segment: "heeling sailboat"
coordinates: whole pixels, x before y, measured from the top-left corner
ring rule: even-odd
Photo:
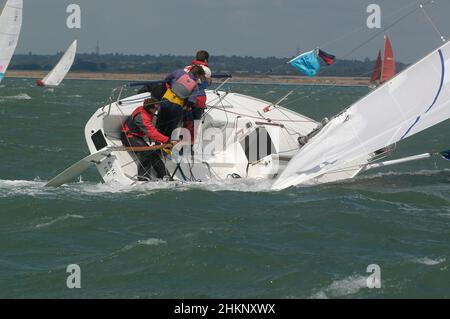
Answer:
[[[389,36],[385,35],[384,40],[384,48],[383,52],[384,54],[382,58],[381,50],[379,51],[371,78],[371,86],[374,87],[384,83],[392,78],[396,73],[396,64],[393,50],[391,42]]]
[[[0,16],[0,83],[4,77],[8,67],[16,49],[22,25],[23,0],[8,0],[6,3]]]
[[[37,85],[43,87],[55,87],[59,85],[63,80],[71,68],[74,62],[76,54],[77,48],[77,40],[72,42],[72,43],[66,51],[60,60],[49,74],[43,79],[37,81]]]
[[[318,122],[273,103],[236,93],[220,91],[207,91],[207,111],[199,128],[198,143],[194,149],[200,148],[200,157],[175,150],[171,156],[162,155],[171,179],[186,181],[224,180],[230,178],[254,178],[274,181],[271,189],[280,190],[291,186],[326,183],[353,178],[363,171],[373,168],[387,166],[430,157],[438,153],[428,153],[380,163],[378,151],[450,118],[450,42],[446,44],[377,88],[329,121]],[[110,103],[97,110],[88,121],[85,128],[85,137],[91,154],[78,162],[48,182],[46,186],[59,186],[74,179],[91,166],[96,166],[105,183],[116,183],[128,186],[145,183],[137,179],[139,161],[135,154],[138,150],[128,149],[122,145],[120,137],[121,125],[150,94],[145,93],[122,99],[123,86],[115,103],[112,97]],[[439,154],[450,161],[450,151]],[[218,148],[212,147],[207,141],[218,142]],[[302,137],[307,137],[305,143]]]

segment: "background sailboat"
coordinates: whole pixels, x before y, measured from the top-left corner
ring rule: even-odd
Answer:
[[[384,41],[384,56],[382,59],[381,49],[379,52],[371,78],[371,86],[375,87],[391,79],[396,73],[396,64],[393,50],[391,42],[388,36],[385,34]]]
[[[43,79],[37,81],[37,85],[43,87],[55,87],[59,85],[63,80],[69,71],[73,64],[75,59],[77,47],[77,40],[75,40],[68,48],[65,53],[57,64],[49,74]]]
[[[0,16],[0,83],[4,77],[16,48],[21,30],[22,22],[23,0],[8,0],[6,3]]]

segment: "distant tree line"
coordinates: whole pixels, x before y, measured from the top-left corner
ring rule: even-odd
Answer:
[[[158,55],[160,56],[144,55],[104,54],[98,55],[93,53],[91,54],[78,54],[71,71],[104,72],[135,73],[167,73],[189,64],[192,60],[192,56]],[[217,73],[229,73],[237,75],[301,75],[298,71],[286,63],[290,58],[265,57],[265,58],[246,56],[212,56],[210,61],[211,68]],[[337,60],[332,67],[324,66],[319,76],[340,76],[365,77],[370,75],[374,67],[374,61],[367,59],[363,61],[353,60]],[[35,55],[30,52],[29,54],[15,55],[12,61],[10,69],[15,70],[46,71],[51,69],[55,65],[62,55],[62,52],[55,55]],[[407,65],[401,63],[397,63],[398,70],[404,69]]]

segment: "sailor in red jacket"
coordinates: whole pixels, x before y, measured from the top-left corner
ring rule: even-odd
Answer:
[[[170,142],[168,137],[160,133],[153,124],[153,119],[159,107],[159,101],[152,98],[144,100],[144,105],[137,108],[125,122],[122,127],[121,139],[124,146],[149,146],[144,139],[146,137],[152,142],[165,144]],[[138,159],[138,180],[149,180],[151,175],[150,174],[152,167],[156,172],[158,178],[162,178],[167,175],[165,166],[160,156],[161,151],[147,151],[143,152],[135,152]],[[173,146],[177,142],[172,142]]]

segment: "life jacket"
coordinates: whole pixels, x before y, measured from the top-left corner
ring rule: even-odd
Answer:
[[[143,131],[136,125],[135,121],[135,117],[139,115],[143,110],[144,109],[140,107],[136,109],[135,109],[130,117],[128,117],[126,121],[123,125],[122,128],[122,132],[126,133],[129,137],[135,136],[139,136],[144,137],[145,135]]]
[[[186,73],[182,75],[176,80],[172,83],[171,90],[176,96],[182,99],[185,99],[189,97],[195,88],[198,84],[196,80],[192,79],[190,75]]]
[[[200,92],[198,96],[194,107],[201,108],[205,108],[206,106],[207,97],[206,96],[205,89],[209,87],[209,85],[207,82],[203,82],[199,84],[198,83],[199,90]],[[195,64],[197,65],[201,65],[208,66],[207,63],[200,61],[196,61],[196,60],[192,62],[193,64],[185,67],[184,70],[186,73],[190,72],[193,66],[195,61],[202,64]]]
[[[184,106],[185,100],[180,98],[168,87],[163,97],[163,99],[167,100],[174,104],[178,105],[182,107]]]
[[[122,131],[130,138],[134,136],[145,137],[147,136],[150,140],[163,143],[168,142],[169,138],[159,132],[154,126],[152,122],[154,116],[148,112],[141,106],[136,109],[132,114],[125,122],[122,127]],[[139,127],[136,123],[136,117],[141,116],[138,120],[141,121],[143,128]]]

